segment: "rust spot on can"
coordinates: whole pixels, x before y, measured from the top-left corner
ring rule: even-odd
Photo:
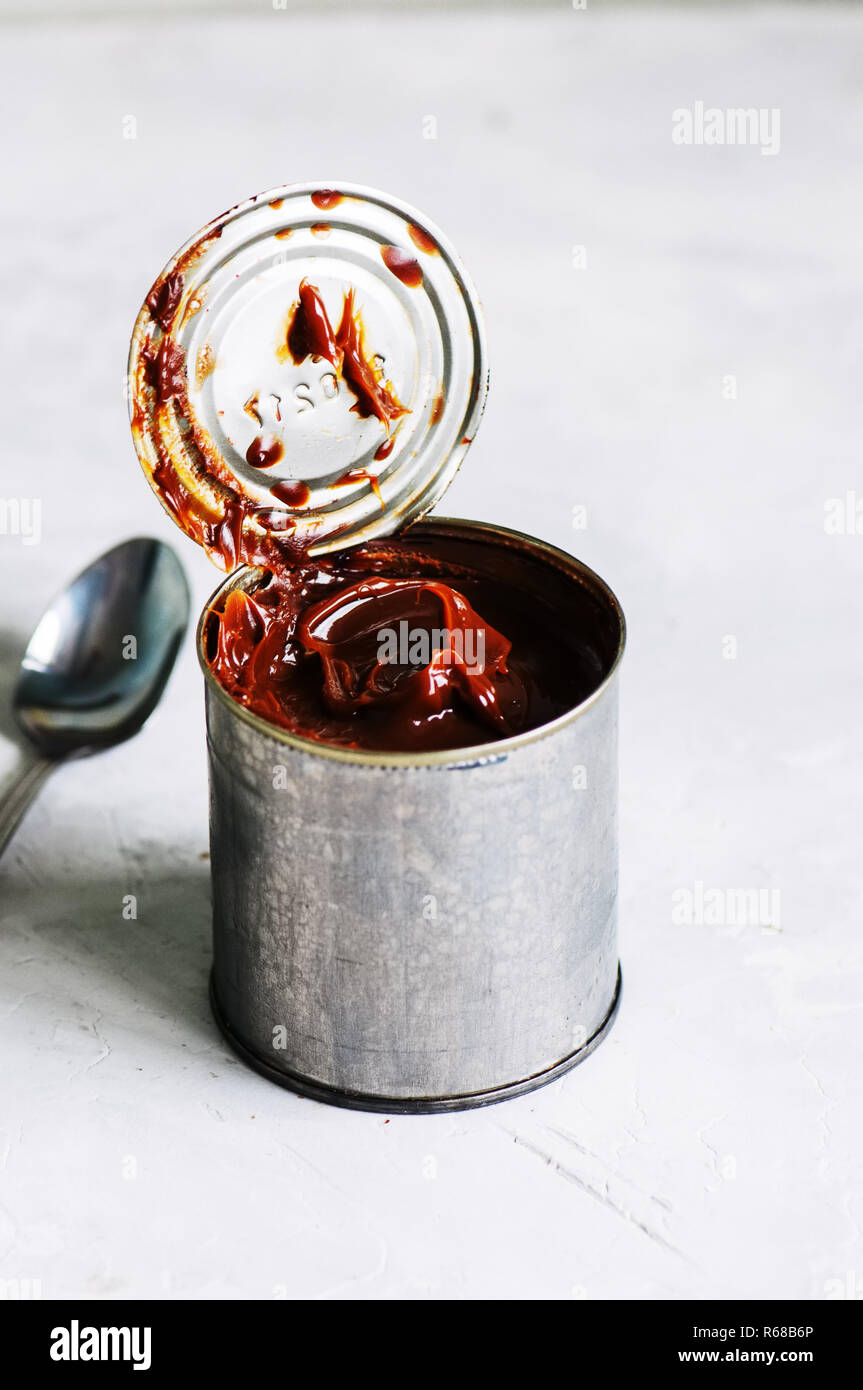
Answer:
[[[205,342],[200,349],[197,357],[195,373],[195,380],[197,388],[201,388],[204,382],[214,369],[216,364],[216,359],[209,342]]]

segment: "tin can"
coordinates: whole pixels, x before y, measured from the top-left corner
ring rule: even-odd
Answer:
[[[215,218],[170,259],[145,300],[134,327],[129,365],[130,427],[145,475],[170,516],[229,574],[201,618],[197,645],[205,680],[210,769],[214,952],[211,995],[216,1018],[236,1050],[261,1073],[294,1090],[340,1105],[389,1112],[452,1110],[496,1102],[547,1083],[587,1056],[606,1033],[618,1007],[616,777],[617,684],[625,621],[611,589],[581,562],[538,540],[478,522],[428,519],[476,435],[486,398],[488,371],[482,311],[473,283],[447,237],[419,211],[374,189],[314,183],[269,190]],[[591,691],[564,714],[529,732],[456,751],[401,753],[359,751],[299,737],[252,714],[220,686],[209,665],[217,611],[234,587],[253,588],[286,533],[313,558],[398,536],[419,547],[440,537],[493,577],[497,557],[592,649]],[[295,326],[306,295],[329,330],[315,351]],[[350,342],[366,375],[344,369]]]
[[[295,1091],[339,1105],[394,1113],[446,1111],[491,1104],[548,1083],[584,1059],[607,1033],[621,997],[617,949],[617,682],[625,635],[624,614],[609,587],[582,563],[539,540],[481,523],[436,519],[419,522],[408,534],[445,536],[463,542],[475,560],[496,547],[554,574],[560,593],[560,614],[587,626],[607,669],[601,684],[585,702],[536,731],[470,750],[406,755],[352,751],[303,739],[270,725],[234,702],[212,675],[206,655],[209,609],[199,626],[198,651],[205,677],[211,798],[214,958],[211,995],[215,1016],[231,1045],[258,1071]],[[232,575],[213,597],[210,609],[218,609],[231,587],[253,583],[256,574],[248,569]]]

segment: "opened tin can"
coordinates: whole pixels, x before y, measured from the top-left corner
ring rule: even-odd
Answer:
[[[170,514],[230,572],[201,617],[197,647],[205,679],[210,776],[214,943],[211,997],[216,1018],[234,1048],[259,1072],[298,1092],[340,1105],[387,1112],[452,1110],[496,1102],[551,1081],[591,1053],[611,1025],[621,995],[617,950],[617,681],[625,638],[624,617],[610,588],[582,563],[541,541],[478,522],[422,518],[450,481],[480,422],[487,382],[482,318],[472,285],[444,235],[411,208],[366,189],[306,185],[275,190],[224,214],[176,254],[152,289],[136,325],[130,363],[133,434],[147,475]],[[230,594],[255,589],[267,559],[266,536],[287,529],[319,555],[398,534],[419,563],[442,547],[454,568],[493,584],[505,565],[507,581],[578,637],[594,677],[564,714],[525,732],[457,749],[382,753],[328,743],[281,728],[234,700],[210,669],[220,615]],[[323,300],[346,287],[361,296],[376,376],[404,406],[397,430],[349,406],[324,354],[293,362],[273,351],[286,299],[313,274]]]

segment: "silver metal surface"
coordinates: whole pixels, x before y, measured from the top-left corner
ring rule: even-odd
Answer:
[[[591,1050],[611,1021],[617,1001],[617,674],[625,640],[623,614],[605,583],[575,559],[539,541],[480,523],[428,520],[412,530],[466,538],[478,548],[500,545],[551,567],[590,595],[608,636],[606,679],[582,705],[535,731],[473,749],[417,755],[364,753],[311,742],[270,726],[231,700],[209,671],[204,653],[208,615],[199,628],[199,654],[205,674],[211,789],[211,858],[214,898],[213,993],[217,1016],[235,1046],[263,1072],[296,1089],[340,1103],[378,1110],[445,1109],[488,1103],[550,1080]],[[251,582],[242,572],[228,580],[210,602],[217,607],[230,586]]]
[[[47,775],[64,756],[106,748],[136,734],[157,704],[172,668],[189,617],[189,595],[183,571],[172,551],[161,542],[148,538],[136,538],[115,547],[94,561],[57,597],[41,618],[26,649],[13,699],[15,717],[34,752],[26,755],[0,806],[0,854]]]
[[[48,776],[56,767],[58,760],[42,756],[30,749],[25,748],[11,776],[3,787],[0,803],[0,856],[5,849]]]
[[[450,483],[478,427],[487,391],[485,336],[477,294],[460,260],[442,232],[413,208],[377,191],[343,183],[335,185],[340,201],[322,209],[320,183],[275,188],[243,203],[210,223],[173,257],[154,286],[173,284],[169,312],[155,313],[145,302],[134,328],[129,366],[131,415],[138,456],[162,502],[165,495],[153,475],[168,458],[186,490],[217,518],[238,497],[259,513],[243,525],[282,528],[287,513],[302,537],[326,534],[313,550],[314,555],[396,532],[427,511]],[[408,412],[386,432],[380,420],[355,413],[356,396],[328,360],[309,358],[297,365],[284,351],[289,313],[305,277],[319,289],[333,325],[339,323],[346,291],[355,290],[369,356]],[[168,336],[185,363],[185,392],[165,403],[155,398],[147,358]],[[281,445],[282,458],[264,470],[247,462],[248,447],[263,432]],[[406,284],[387,264],[382,253],[392,247],[415,262],[422,283]],[[292,507],[272,494],[273,484],[300,480],[311,490],[308,500]],[[383,459],[375,457],[390,439],[392,447]]]

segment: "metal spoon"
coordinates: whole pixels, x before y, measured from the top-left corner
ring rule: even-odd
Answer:
[[[43,614],[26,649],[13,699],[15,718],[31,745],[0,806],[0,855],[49,772],[72,754],[91,753],[123,741],[138,732],[158,702],[172,668],[189,616],[189,592],[181,565],[167,545],[150,538],[134,538],[108,551],[82,572]]]

